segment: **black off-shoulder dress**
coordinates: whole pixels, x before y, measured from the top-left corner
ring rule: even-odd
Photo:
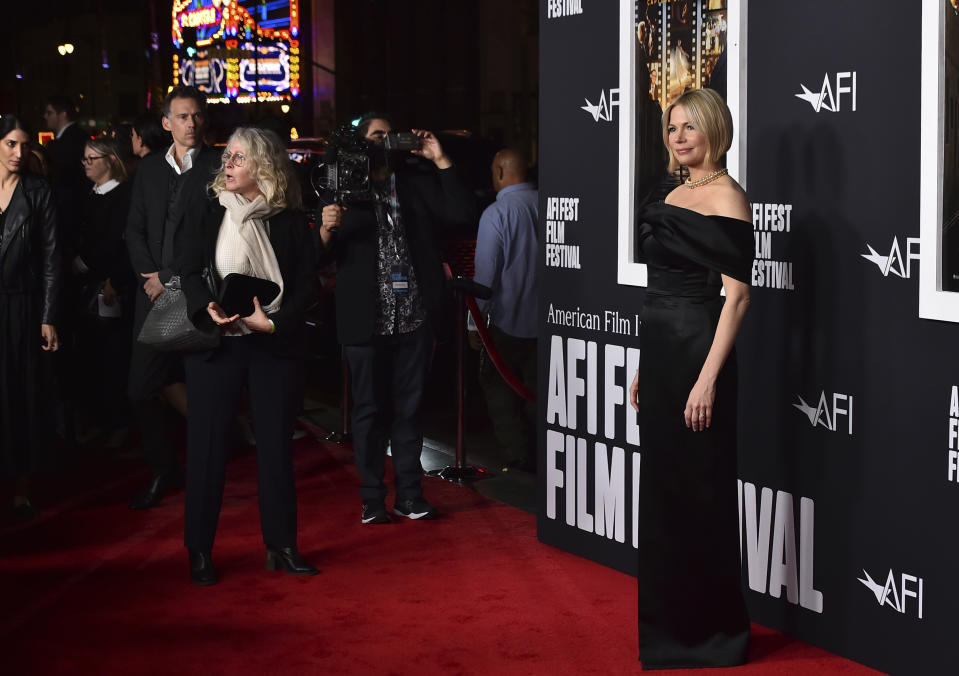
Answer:
[[[722,306],[721,273],[749,284],[753,249],[752,225],[737,219],[704,215],[660,202],[647,208],[641,216],[637,242],[648,266],[649,279],[640,332],[639,411],[642,456],[639,513],[638,617],[640,658],[644,669],[731,666],[745,662],[750,629],[741,586],[737,492],[737,379],[735,350],[730,353],[718,378],[711,427],[702,433],[685,427],[684,408],[713,341]]]

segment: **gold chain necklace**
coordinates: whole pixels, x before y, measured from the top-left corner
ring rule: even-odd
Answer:
[[[728,168],[723,168],[706,176],[698,180],[694,181],[688,178],[686,179],[685,184],[690,188],[695,188],[709,183],[728,173]]]

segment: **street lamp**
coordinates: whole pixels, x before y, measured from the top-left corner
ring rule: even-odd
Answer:
[[[60,55],[64,56],[68,54],[72,54],[74,51],[74,47],[72,43],[66,43],[58,45],[57,49]]]

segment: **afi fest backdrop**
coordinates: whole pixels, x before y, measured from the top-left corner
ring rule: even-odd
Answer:
[[[879,669],[899,673],[952,673],[959,590],[959,358],[959,254],[956,144],[959,20],[952,0],[901,2],[747,0],[541,0],[540,183],[543,252],[539,400],[539,535],[542,541],[634,574],[642,433],[625,398],[641,349],[637,336],[645,282],[645,267],[633,262],[633,206],[662,178],[658,111],[685,89],[712,85],[727,97],[737,128],[727,167],[750,193],[756,243],[751,307],[739,338],[740,420],[739,498],[743,584],[753,620]],[[634,597],[622,602],[623,622],[634,621]]]

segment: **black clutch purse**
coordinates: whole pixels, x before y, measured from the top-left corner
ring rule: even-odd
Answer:
[[[235,273],[231,273],[224,278],[221,285],[219,296],[219,304],[227,317],[235,315],[246,317],[254,313],[253,297],[257,297],[261,306],[264,307],[273,301],[280,293],[280,286],[273,281]]]

